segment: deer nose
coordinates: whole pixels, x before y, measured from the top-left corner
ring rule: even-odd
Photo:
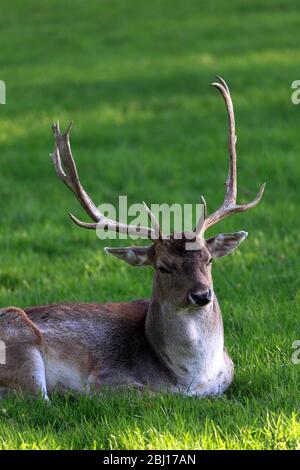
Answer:
[[[203,292],[195,291],[191,291],[190,294],[190,300],[194,305],[203,306],[207,305],[212,299],[212,293],[211,289],[207,289],[207,290]]]

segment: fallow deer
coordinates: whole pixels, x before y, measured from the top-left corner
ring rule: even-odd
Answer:
[[[52,157],[57,175],[74,194],[89,216],[93,219],[93,223],[82,222],[71,214],[72,220],[81,227],[92,229],[99,227],[128,234],[139,232],[141,236],[151,239],[153,243],[147,247],[106,248],[106,252],[134,266],[150,266],[154,269],[153,290],[150,300],[102,304],[66,303],[26,308],[24,315],[17,311],[2,310],[0,316],[0,337],[7,345],[7,364],[0,366],[0,386],[7,389],[20,389],[35,393],[41,392],[46,399],[49,392],[71,390],[82,393],[100,392],[106,385],[112,388],[127,387],[148,388],[152,390],[164,390],[199,396],[219,395],[227,389],[233,378],[233,363],[224,348],[222,316],[212,282],[211,264],[213,259],[227,255],[240,245],[247,235],[245,231],[219,235],[205,239],[205,231],[227,216],[253,208],[260,202],[266,185],[262,185],[255,199],[249,204],[237,205],[236,139],[234,111],[229,89],[225,81],[218,76],[218,81],[211,84],[222,93],[227,108],[229,125],[228,139],[229,155],[229,169],[226,184],[224,201],[220,208],[208,216],[201,218],[192,234],[194,249],[186,250],[186,242],[191,240],[191,233],[173,234],[166,236],[162,235],[157,219],[146,206],[147,211],[152,223],[150,227],[136,227],[119,223],[106,217],[97,208],[81,185],[70,145],[70,125],[66,133],[61,133],[58,124],[53,125],[55,147]]]

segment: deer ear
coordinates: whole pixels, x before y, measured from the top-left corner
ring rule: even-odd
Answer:
[[[244,231],[237,232],[228,234],[220,234],[207,240],[206,245],[213,258],[216,258],[226,256],[239,246],[245,239],[247,237],[248,233]]]
[[[107,254],[111,254],[116,257],[124,261],[133,266],[137,266],[139,267],[152,264],[151,246],[147,247],[139,247],[131,246],[133,247],[117,248],[112,248],[106,247],[104,249]]]

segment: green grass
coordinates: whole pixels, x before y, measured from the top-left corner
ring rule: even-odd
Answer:
[[[151,289],[151,270],[134,270],[105,255],[102,242],[91,232],[73,226],[67,216],[68,209],[82,215],[73,197],[57,180],[48,155],[54,145],[50,125],[58,117],[65,126],[71,118],[75,121],[72,142],[83,182],[97,202],[116,202],[119,194],[127,194],[130,202],[196,203],[204,193],[211,210],[221,203],[226,172],[226,115],[223,102],[217,91],[208,86],[216,73],[225,77],[231,86],[237,117],[240,201],[245,201],[256,192],[261,181],[267,180],[266,193],[260,206],[246,215],[238,215],[218,226],[219,231],[248,229],[250,237],[235,254],[215,264],[214,279],[224,318],[226,343],[236,366],[235,382],[222,399],[200,399],[161,395],[140,395],[134,392],[113,396],[105,393],[97,399],[54,397],[50,406],[13,397],[0,402],[0,448],[106,448],[150,449],[173,448],[300,448],[299,393],[300,366],[291,364],[292,342],[300,337],[299,241],[300,170],[299,107],[291,104],[291,82],[300,78],[299,37],[300,13],[296,1],[286,0],[200,2],[196,0],[154,0],[147,2],[128,0],[25,2],[20,0],[8,3],[0,0],[0,78],[7,83],[7,104],[0,107],[0,248],[0,305],[26,306],[58,301],[110,301],[150,296]]]

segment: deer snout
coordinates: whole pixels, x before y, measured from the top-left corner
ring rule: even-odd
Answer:
[[[212,293],[211,289],[207,289],[206,291],[196,291],[192,290],[189,295],[189,299],[192,304],[195,305],[200,306],[204,306],[208,304],[212,299]]]

